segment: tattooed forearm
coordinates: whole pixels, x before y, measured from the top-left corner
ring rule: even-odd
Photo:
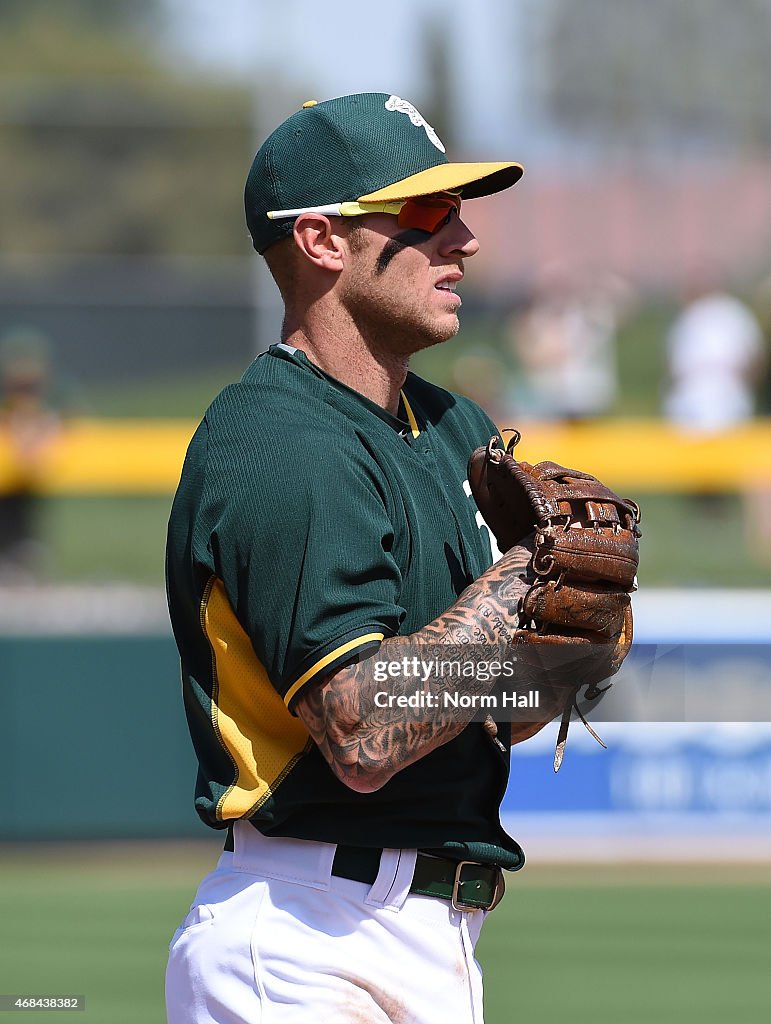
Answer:
[[[481,681],[475,674],[451,679],[429,669],[418,678],[413,673],[388,677],[387,686],[375,678],[374,663],[387,661],[394,664],[419,644],[424,666],[438,665],[447,644],[463,648],[464,660],[482,662],[513,646],[518,602],[530,585],[531,545],[517,545],[473,583],[448,610],[415,634],[384,640],[376,658],[349,665],[308,688],[298,701],[298,713],[335,774],[355,791],[372,792],[386,783],[396,772],[458,735],[477,713],[474,706],[461,707],[440,698],[440,694],[455,690],[466,696],[485,695],[494,688],[495,679]],[[553,707],[545,707],[543,720],[513,725],[515,743],[535,733],[562,709],[557,702]],[[406,703],[417,692],[422,695],[418,708]],[[484,725],[494,739],[495,723],[490,718]]]

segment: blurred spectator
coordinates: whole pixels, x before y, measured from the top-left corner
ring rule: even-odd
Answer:
[[[764,338],[765,350],[763,359],[764,371],[758,394],[758,411],[762,414],[771,414],[771,373],[769,373],[769,361],[768,357],[771,350],[771,274],[767,274],[756,287],[753,298],[753,307],[759,321]]]
[[[14,582],[28,582],[40,575],[39,504],[38,488],[44,455],[51,442],[60,432],[61,421],[50,396],[50,348],[45,337],[33,329],[16,329],[0,340],[0,438],[5,448],[4,471],[0,472],[0,580]]]
[[[579,421],[604,415],[611,410],[617,398],[618,380],[615,343],[619,318],[629,306],[629,288],[616,277],[597,278],[582,282],[569,278],[556,268],[550,268],[537,288],[528,307],[510,320],[508,336],[518,369],[509,394],[509,403],[516,412],[533,418]]]
[[[728,291],[716,266],[705,263],[691,272],[680,312],[672,324],[667,335],[668,389],[664,399],[664,412],[673,424],[683,430],[704,435],[715,434],[738,426],[752,418],[755,410],[756,395],[764,370],[765,350],[760,323],[749,307]],[[760,486],[745,491],[745,531],[752,550],[765,559],[771,552],[771,508],[767,488]],[[701,514],[727,517],[730,513],[729,495],[717,492],[698,492],[691,496]]]
[[[754,414],[755,392],[761,378],[764,364],[764,350],[761,327],[749,308],[724,288],[715,269],[704,266],[691,275],[681,311],[672,324],[667,337],[668,388],[664,400],[664,413],[677,426],[697,432],[718,432],[743,422]]]
[[[748,549],[759,554],[765,564],[771,564],[771,482],[766,474],[766,478],[761,477],[753,488],[749,490],[746,496],[748,535],[747,539]],[[771,376],[768,357],[771,350],[771,273],[760,282],[755,291],[753,304],[763,333],[764,351],[762,361],[764,371],[756,393],[758,412],[768,416],[771,412]],[[771,451],[767,454],[771,459]]]

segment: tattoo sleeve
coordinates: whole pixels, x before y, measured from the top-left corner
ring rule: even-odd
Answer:
[[[297,712],[337,777],[355,791],[372,792],[383,786],[395,773],[458,735],[478,713],[474,707],[456,706],[440,698],[442,693],[454,688],[464,695],[482,695],[491,692],[496,680],[482,682],[473,674],[452,680],[429,671],[417,681],[414,675],[387,678],[388,704],[382,707],[383,681],[375,679],[374,664],[383,658],[393,664],[420,645],[429,665],[439,662],[447,644],[463,648],[464,661],[489,661],[491,653],[513,648],[519,599],[529,587],[532,548],[525,544],[512,547],[500,560],[474,581],[448,610],[415,634],[385,639],[376,657],[344,666],[308,687],[298,701]],[[561,711],[566,696],[553,695],[540,720],[512,723],[512,742],[519,742],[536,733]],[[413,709],[397,699],[414,693],[419,687],[432,711],[428,715],[424,708]],[[489,716],[483,724],[493,743],[498,743],[495,722]]]

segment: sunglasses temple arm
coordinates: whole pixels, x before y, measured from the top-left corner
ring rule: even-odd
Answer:
[[[268,211],[267,218],[273,220],[294,218],[306,213],[316,213],[325,215],[336,216],[345,215],[343,208],[346,204],[331,204],[323,206],[273,211]]]
[[[344,202],[314,207],[300,208],[288,210],[269,211],[266,216],[272,220],[294,218],[306,213],[315,213],[324,215],[350,217],[371,213],[383,212],[397,214],[404,205],[404,201],[390,202],[378,202],[364,205],[354,201]]]

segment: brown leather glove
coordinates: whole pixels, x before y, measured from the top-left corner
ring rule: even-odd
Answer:
[[[568,667],[573,693],[565,708],[553,766],[557,772],[563,757],[569,719],[578,692],[586,685],[585,698],[595,699],[602,691],[599,684],[617,672],[630,648],[633,630],[630,594],[636,587],[640,511],[635,502],[620,497],[594,476],[549,462],[533,465],[515,460],[511,452],[521,437],[517,431],[505,449],[496,435],[469,459],[468,480],[478,508],[503,552],[534,532],[534,551],[531,562],[532,584],[519,602],[519,636],[531,645],[548,645],[540,651],[542,666],[548,677],[551,646],[554,678],[562,677]],[[571,644],[575,659],[564,649],[556,651],[554,645]]]

